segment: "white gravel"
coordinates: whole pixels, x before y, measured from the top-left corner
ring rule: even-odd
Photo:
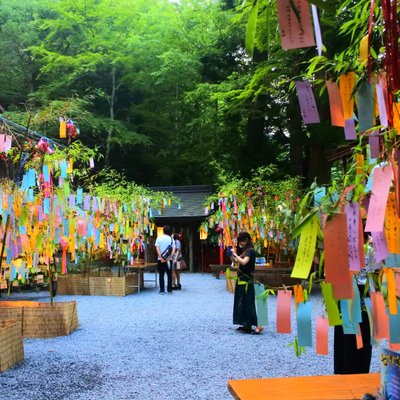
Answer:
[[[148,287],[140,293],[122,297],[80,296],[57,296],[56,301],[77,300],[80,328],[69,336],[50,339],[24,339],[25,361],[12,369],[0,374],[0,400],[69,400],[194,399],[232,399],[227,389],[227,380],[234,379],[333,374],[333,328],[330,329],[330,356],[318,356],[311,347],[302,357],[297,359],[289,343],[293,341],[294,334],[276,334],[276,299],[272,296],[268,299],[270,323],[263,335],[250,335],[237,332],[232,324],[233,295],[226,291],[224,279],[216,279],[210,275],[185,273],[182,277],[182,290],[160,296],[157,289]],[[42,292],[37,294],[12,294],[12,299],[25,298],[41,301],[48,301],[47,293]],[[378,350],[373,350],[371,372],[379,372]],[[314,315],[322,307],[319,294],[312,295]],[[293,332],[296,327],[292,319]]]

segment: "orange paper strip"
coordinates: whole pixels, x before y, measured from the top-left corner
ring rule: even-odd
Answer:
[[[66,121],[60,121],[59,133],[59,137],[61,138],[65,138],[67,137],[66,132]]]
[[[344,119],[345,120],[353,118],[354,108],[354,94],[353,96],[355,85],[355,81],[356,81],[354,72],[350,72],[340,76],[339,85],[341,99],[342,103]]]
[[[345,122],[343,110],[342,101],[340,94],[339,88],[338,88],[337,84],[330,80],[326,80],[326,84],[328,92],[330,106],[331,120],[331,124],[334,126],[345,127]]]
[[[277,324],[277,333],[291,333],[291,304],[292,292],[288,290],[278,290],[277,303],[277,314],[276,318]]]
[[[304,296],[303,289],[301,284],[300,284],[293,286],[295,301],[296,305],[302,302],[304,302]]]
[[[360,328],[360,324],[358,324],[358,331],[356,335],[356,345],[357,349],[359,349],[363,348],[363,340]]]
[[[382,294],[379,292],[372,292],[370,293],[372,308],[373,330],[373,335],[376,340],[388,338],[389,336],[389,319],[386,313],[384,301]]]
[[[400,103],[393,103],[393,128],[396,129],[398,135],[399,133],[400,135]]]
[[[396,194],[393,192],[389,193],[386,210],[385,217],[385,222],[384,227],[385,231],[385,236],[389,252],[396,254],[400,254],[400,236],[399,232],[400,222],[400,218],[398,218],[396,206]]]
[[[394,270],[391,268],[384,268],[384,271],[386,276],[388,295],[388,300],[389,312],[392,316],[393,315],[397,314],[397,310],[396,291],[396,285],[395,281]]]

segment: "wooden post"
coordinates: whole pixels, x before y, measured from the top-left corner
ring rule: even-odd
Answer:
[[[193,254],[193,233],[192,229],[190,229],[188,230],[189,236],[189,268],[190,272],[192,272],[194,271]]]

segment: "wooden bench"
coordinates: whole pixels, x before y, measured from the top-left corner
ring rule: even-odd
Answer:
[[[293,400],[297,399],[306,400],[348,400],[361,399],[365,393],[369,393],[375,396],[380,385],[380,373],[372,374],[337,375],[315,376],[303,376],[297,377],[275,378],[252,379],[246,380],[232,380],[228,381],[228,389],[235,400]]]

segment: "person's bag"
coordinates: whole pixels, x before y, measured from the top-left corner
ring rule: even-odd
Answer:
[[[183,258],[179,261],[178,262],[180,266],[180,268],[178,269],[182,270],[187,268],[187,266],[184,259]]]
[[[161,253],[161,257],[165,260],[168,260],[172,253],[173,248],[172,245],[172,238],[171,240],[171,244],[167,246],[167,248]]]
[[[166,260],[171,256],[172,252],[172,245],[168,245],[166,249],[161,253],[161,257],[165,260]]]

